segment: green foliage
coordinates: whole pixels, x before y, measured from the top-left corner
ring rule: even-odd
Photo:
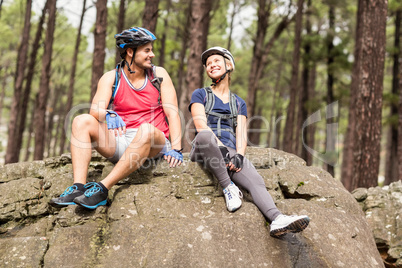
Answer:
[[[402,8],[402,1],[400,0],[391,0],[389,1],[388,2],[388,8],[391,13],[391,14],[397,10]]]
[[[17,52],[24,22],[24,14],[25,8],[24,1],[19,0],[12,3],[8,5],[5,3],[3,4],[2,11],[0,19],[0,35],[2,38],[2,42],[0,42],[0,66],[9,70],[8,73],[12,70],[14,72],[16,67],[15,67],[17,55]]]

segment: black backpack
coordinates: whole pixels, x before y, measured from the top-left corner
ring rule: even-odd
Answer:
[[[155,65],[154,67],[153,63],[151,68],[145,70],[147,75],[151,82],[153,86],[157,89],[159,93],[158,100],[158,104],[161,104],[161,97],[160,86],[163,80],[163,78],[161,77],[157,77],[156,74],[155,69]],[[115,81],[112,87],[112,96],[108,106],[108,109],[112,109],[112,105],[115,97],[116,91],[116,89],[121,78],[122,66],[123,62],[121,62],[117,64],[116,68]]]
[[[214,92],[213,94],[211,87],[206,87],[208,88],[203,88],[206,94],[206,100],[204,105],[205,107],[205,112],[207,116],[212,115],[210,116],[214,116],[218,118],[217,129],[217,138],[221,137],[221,131],[223,130],[231,132],[236,138],[237,117],[238,115],[238,109],[237,100],[234,93],[229,92],[230,96],[229,97],[229,103],[231,114],[222,114],[214,112],[212,112],[215,103]],[[231,122],[232,128],[228,128],[224,129],[221,128],[221,121],[222,119],[227,120],[231,120]]]

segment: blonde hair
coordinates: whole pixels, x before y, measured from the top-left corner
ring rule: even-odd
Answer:
[[[234,70],[233,66],[231,61],[228,61],[229,64],[231,68],[231,71],[227,73],[228,79],[228,84],[230,87],[231,83],[231,74]]]

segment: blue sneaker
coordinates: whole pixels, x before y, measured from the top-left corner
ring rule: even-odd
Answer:
[[[95,209],[99,206],[102,206],[107,204],[107,200],[108,194],[103,192],[102,188],[99,184],[95,182],[93,182],[86,184],[85,187],[88,188],[83,195],[77,197],[72,201],[78,205],[85,207],[89,209]],[[91,185],[87,187],[88,184],[92,184]]]
[[[75,198],[84,194],[84,192],[80,191],[76,185],[74,185],[69,187],[59,196],[61,197],[51,199],[49,202],[50,205],[54,207],[59,208],[65,207],[69,205],[76,205],[74,201],[73,201]]]

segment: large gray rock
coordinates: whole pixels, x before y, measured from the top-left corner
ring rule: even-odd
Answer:
[[[312,219],[309,226],[303,233],[286,235],[280,239],[269,237],[269,225],[246,192],[244,204],[236,213],[227,212],[221,189],[216,180],[198,164],[186,161],[184,166],[169,168],[165,162],[147,165],[120,182],[109,191],[110,205],[92,211],[73,206],[61,209],[53,209],[47,205],[50,198],[57,196],[72,183],[71,157],[67,155],[36,162],[0,166],[2,173],[0,188],[0,220],[1,224],[0,254],[5,257],[0,259],[0,266],[23,267],[230,267],[385,267],[377,249],[371,229],[359,204],[343,186],[326,172],[318,168],[306,166],[304,161],[295,156],[273,149],[248,148],[248,156],[264,179],[268,189],[282,212],[286,214],[307,214]],[[89,171],[89,180],[102,180],[114,166],[94,153]]]
[[[402,267],[402,181],[398,181],[384,187],[375,187],[367,189],[360,188],[353,191],[353,195],[360,204],[364,211],[368,222],[373,232],[377,246],[387,265],[387,267]]]

